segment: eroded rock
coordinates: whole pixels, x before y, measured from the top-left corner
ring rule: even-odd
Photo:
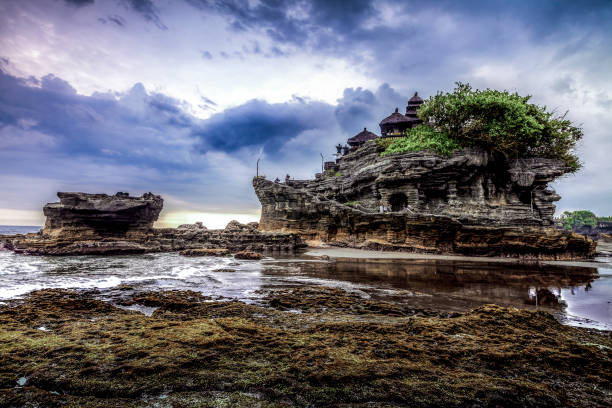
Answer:
[[[102,255],[191,250],[185,253],[192,256],[199,255],[216,255],[221,247],[227,254],[247,250],[259,252],[271,251],[290,252],[304,245],[298,235],[288,233],[268,233],[259,231],[256,223],[242,224],[236,221],[230,222],[226,228],[221,230],[209,230],[201,222],[181,225],[177,228],[153,228],[153,224],[157,219],[163,205],[163,199],[159,196],[148,193],[140,197],[132,197],[125,193],[118,193],[113,196],[102,194],[68,193],[58,193],[61,202],[47,204],[44,208],[44,213],[47,217],[45,228],[36,234],[17,235],[0,237],[1,246],[19,253],[42,255]]]
[[[381,148],[370,142],[358,150],[339,159],[337,173],[310,180],[275,183],[260,177],[252,181],[262,207],[260,230],[297,233],[305,240],[359,248],[497,256],[512,256],[541,259],[573,259],[593,256],[595,245],[592,240],[581,235],[553,228],[554,202],[560,197],[546,186],[568,170],[559,162],[548,159],[533,158],[508,161],[504,158],[479,149],[467,149],[455,152],[448,158],[429,152],[417,152],[380,157]]]

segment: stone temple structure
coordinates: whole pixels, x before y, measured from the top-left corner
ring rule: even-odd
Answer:
[[[423,122],[417,115],[417,108],[424,103],[423,99],[419,97],[417,92],[415,92],[414,96],[409,100],[406,109],[406,115],[400,113],[398,108],[389,116],[383,119],[380,124],[381,133],[382,137],[398,137],[403,136],[406,130],[415,127]]]

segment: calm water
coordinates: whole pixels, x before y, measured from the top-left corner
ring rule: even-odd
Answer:
[[[70,257],[38,257],[19,255],[0,250],[0,301],[21,296],[32,290],[50,288],[99,289],[100,297],[112,299],[120,292],[119,285],[129,285],[137,290],[186,289],[198,291],[209,296],[238,299],[247,302],[258,302],[266,291],[304,285],[316,285],[338,287],[356,293],[365,298],[372,297],[417,307],[445,311],[463,311],[488,303],[549,311],[566,324],[612,330],[612,269],[557,266],[541,266],[441,260],[394,260],[384,259],[376,260],[343,258],[329,261],[316,260],[306,256],[267,258],[261,261],[249,261],[212,257],[185,257],[172,253],[104,257],[94,256]],[[40,227],[28,227],[35,231]],[[9,233],[1,229],[0,233]]]
[[[43,226],[10,226],[0,225],[0,235],[8,235],[21,234],[34,233],[39,231]]]

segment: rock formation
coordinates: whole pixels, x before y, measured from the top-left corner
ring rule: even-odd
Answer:
[[[580,234],[586,235],[595,240],[605,239],[607,235],[608,236],[612,234],[612,222],[608,221],[598,221],[594,227],[583,225],[573,228],[573,231]]]
[[[68,193],[59,192],[60,202],[47,204],[43,210],[47,218],[45,226],[39,233],[18,236],[0,237],[4,247],[19,253],[46,255],[122,254],[169,251],[204,248],[224,248],[232,252],[247,250],[262,252],[267,251],[291,251],[303,245],[298,235],[287,233],[262,233],[257,230],[257,225],[249,224],[245,225],[232,220],[224,230],[209,230],[201,223],[182,225],[177,228],[153,229],[153,224],[157,219],[163,205],[163,199],[159,196],[147,193],[140,197],[132,197],[125,193],[118,193],[113,196],[102,194]]]
[[[293,232],[308,240],[318,240],[336,245],[444,253],[533,257],[543,259],[567,259],[588,257],[594,253],[594,243],[586,237],[553,228],[554,201],[561,198],[546,185],[567,171],[560,162],[539,158],[509,160],[480,149],[463,149],[447,158],[427,151],[383,156],[377,142],[368,142],[358,150],[340,158],[335,169],[312,180],[275,183],[258,177],[252,182],[262,206],[260,230]]]

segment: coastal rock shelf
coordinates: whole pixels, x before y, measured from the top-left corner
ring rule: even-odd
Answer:
[[[403,250],[407,251],[549,259],[574,259],[592,257],[596,244],[585,236],[553,228],[554,201],[560,198],[555,192],[547,188],[547,184],[567,171],[560,162],[541,158],[518,159],[511,162],[486,151],[475,149],[456,151],[448,158],[428,152],[418,152],[381,156],[382,148],[375,142],[368,142],[361,148],[340,158],[333,170],[320,175],[314,180],[273,182],[257,176],[252,182],[262,206],[260,230],[297,233],[304,239],[357,248]]]
[[[39,233],[0,237],[0,245],[19,253],[42,255],[86,255],[127,254],[151,252],[178,251],[187,249],[208,248],[225,248],[232,253],[247,250],[260,252],[271,251],[291,251],[303,245],[298,235],[288,233],[265,233],[257,230],[257,223],[243,224],[236,221],[230,222],[226,228],[221,230],[209,230],[200,223],[184,225],[174,228],[153,229],[153,224],[157,219],[163,205],[163,200],[160,196],[147,193],[140,197],[132,197],[125,193],[118,193],[113,196],[102,194],[68,193],[59,192],[60,202],[47,204],[44,208],[44,214],[48,217],[45,226]]]

